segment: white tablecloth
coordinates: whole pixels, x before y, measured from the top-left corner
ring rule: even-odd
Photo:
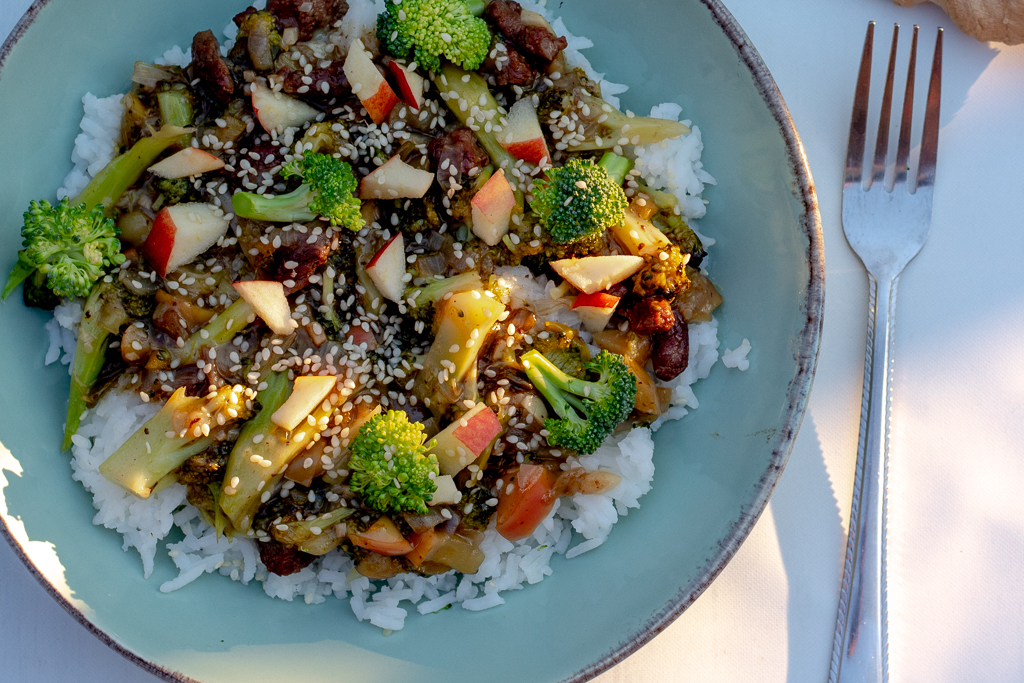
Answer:
[[[885,0],[727,0],[728,5],[764,57],[788,103],[807,152],[820,200],[826,245],[827,299],[820,361],[808,411],[793,454],[767,510],[735,558],[696,604],[645,648],[598,679],[601,683],[775,681],[818,683],[827,679],[851,495],[862,382],[867,278],[842,235],[840,191],[852,92],[866,22],[879,21],[876,61],[884,59],[891,23],[920,24],[926,64],[937,24],[947,26],[942,124],[931,238],[901,280],[897,317],[892,440],[890,549],[890,663],[894,682],[1024,682],[1024,406],[1024,280],[1019,263],[1024,252],[1024,48],[979,43],[959,33],[943,13],[931,5],[899,9]],[[115,654],[67,615],[31,577],[6,544],[0,544],[0,682],[150,683],[154,678]],[[8,34],[30,0],[0,0],[0,37]]]

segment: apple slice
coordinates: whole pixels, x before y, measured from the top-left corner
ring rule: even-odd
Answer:
[[[404,279],[406,272],[406,258],[402,233],[398,232],[381,247],[371,260],[366,267],[367,273],[382,295],[393,302],[399,303],[404,300],[403,296],[406,286]]]
[[[377,199],[422,198],[427,192],[434,180],[434,174],[428,171],[416,168],[405,163],[399,156],[395,155],[382,165],[361,180],[359,194],[360,199]]]
[[[166,207],[158,213],[143,246],[144,253],[158,274],[163,277],[180,266],[188,263],[211,247],[226,234],[229,224],[220,208],[204,203],[185,203]]]
[[[357,39],[351,45],[342,69],[351,86],[352,92],[357,96],[371,118],[376,124],[380,124],[387,118],[399,99],[376,66],[361,40]]]
[[[458,504],[462,498],[462,493],[458,490],[453,478],[451,475],[439,475],[434,480],[437,488],[429,502],[429,505]]]
[[[205,151],[191,147],[186,148],[166,158],[148,168],[151,173],[166,179],[173,179],[196,176],[206,172],[218,170],[224,167],[225,163],[218,157]]]
[[[418,112],[423,104],[424,78],[413,70],[391,59],[388,63],[388,68],[398,87],[401,100]]]
[[[515,195],[504,174],[504,169],[499,169],[484,184],[472,199],[472,228],[474,233],[489,246],[497,245],[508,231],[511,214],[516,204]]]
[[[531,164],[538,165],[550,159],[545,140],[537,115],[530,98],[526,97],[516,102],[509,111],[507,118],[507,123],[498,137],[500,143],[510,154]]]
[[[280,92],[276,92],[258,82],[252,82],[251,87],[252,106],[260,123],[267,132],[283,131],[287,128],[298,128],[315,120],[320,112],[307,104]]]
[[[298,326],[297,321],[293,320],[289,303],[285,295],[282,283],[274,281],[239,281],[231,285],[275,334],[284,335],[290,335]]]
[[[472,408],[435,437],[435,443],[429,452],[436,455],[442,475],[455,475],[478,458],[502,431],[502,425],[493,411],[483,403],[478,403]]]
[[[584,293],[592,294],[624,280],[639,271],[645,261],[642,257],[626,255],[609,255],[557,260],[550,263],[551,267],[562,277]]]
[[[300,376],[295,379],[291,393],[286,401],[272,414],[271,419],[273,423],[290,432],[306,420],[307,416],[329,395],[336,385],[337,377],[333,375],[323,376]]]
[[[581,293],[576,298],[571,309],[578,314],[585,328],[592,333],[596,333],[605,329],[616,309],[621,298],[602,292],[598,292],[591,294]]]

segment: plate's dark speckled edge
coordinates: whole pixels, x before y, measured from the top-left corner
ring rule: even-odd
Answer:
[[[789,164],[795,179],[794,195],[803,206],[799,224],[807,240],[806,258],[809,270],[806,297],[802,305],[806,318],[800,335],[796,357],[797,370],[789,386],[788,403],[782,428],[776,433],[770,463],[759,479],[756,495],[741,513],[714,555],[707,560],[702,581],[681,590],[633,634],[595,662],[565,679],[562,683],[583,683],[621,662],[663,631],[699,597],[736,553],[765,508],[792,450],[808,401],[819,351],[824,299],[824,250],[821,221],[816,193],[804,150],[788,108],[775,82],[763,60],[733,16],[719,0],[699,0],[708,8],[716,22],[734,45],[739,57],[750,71],[757,88],[777,123],[786,145]]]
[[[734,45],[740,58],[748,68],[761,95],[778,124],[786,146],[790,166],[796,181],[794,194],[803,206],[799,224],[808,241],[806,255],[809,271],[807,292],[803,307],[806,317],[797,352],[797,371],[789,386],[788,405],[783,426],[776,434],[770,463],[759,479],[756,496],[743,511],[714,555],[708,559],[702,581],[684,589],[674,596],[636,632],[595,662],[565,679],[562,683],[584,683],[624,660],[661,632],[698,598],[723,569],[750,532],[766,505],[790,454],[806,408],[818,356],[824,299],[824,250],[820,217],[816,194],[804,151],[788,109],[769,70],[735,19],[719,0],[699,0],[708,8],[716,22]],[[88,630],[114,650],[143,669],[165,680],[177,683],[202,683],[181,673],[166,669],[144,659],[125,648],[91,623],[85,615],[62,596],[36,568],[4,523],[0,523],[0,532],[35,578],[60,605]],[[16,41],[22,36],[49,0],[35,0],[0,48],[0,73]]]

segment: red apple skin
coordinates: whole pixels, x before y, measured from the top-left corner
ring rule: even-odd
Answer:
[[[399,95],[402,101],[417,111],[419,111],[422,98],[422,81],[420,84],[420,92],[417,93],[410,82],[409,72],[395,60],[388,61],[388,67],[399,89]]]
[[[503,481],[512,483],[512,490],[509,494],[507,483],[499,493],[499,501],[496,511],[496,531],[506,539],[514,542],[528,537],[549,514],[557,498],[555,491],[557,476],[545,466],[526,463],[520,466],[517,471],[511,470],[503,474]]]
[[[143,250],[147,258],[161,278],[167,275],[167,267],[176,237],[177,228],[167,208],[160,211],[155,219],[149,234],[143,246]]]
[[[472,197],[471,204],[481,210],[489,221],[495,221],[508,212],[516,205],[515,196],[503,172],[498,171],[488,179],[477,193]]]
[[[367,269],[374,267],[378,262],[384,253],[388,250],[389,246],[399,238],[403,234],[399,232],[390,238],[378,251],[367,265]]]
[[[466,426],[461,425],[453,431],[453,435],[466,446],[469,451],[475,454],[481,454],[487,447],[502,431],[501,423],[491,409],[485,407],[467,420]]]
[[[580,293],[576,298],[571,308],[589,307],[601,309],[614,309],[618,304],[620,298],[604,292],[597,292],[590,294]]]
[[[382,81],[381,85],[373,96],[365,100],[360,100],[373,121],[378,125],[386,120],[399,99],[392,89],[386,81]]]
[[[535,165],[539,165],[550,158],[545,142],[543,138],[537,138],[529,140],[510,143],[504,146],[507,151],[517,158],[522,159],[528,163]]]

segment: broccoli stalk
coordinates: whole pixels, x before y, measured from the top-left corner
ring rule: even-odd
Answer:
[[[460,121],[473,130],[479,142],[497,167],[508,168],[514,167],[518,160],[501,145],[496,136],[501,129],[501,121],[504,117],[485,80],[477,73],[470,73],[452,64],[445,64],[433,78],[441,97]],[[489,122],[491,130],[486,130]]]
[[[648,145],[664,140],[676,138],[690,132],[690,128],[682,123],[668,119],[633,116],[624,114],[599,97],[593,95],[582,87],[576,87],[572,91],[552,90],[543,95],[538,113],[542,125],[552,123],[555,119],[550,116],[556,111],[559,118],[567,114],[577,122],[576,132],[584,138],[575,140],[571,144],[570,151],[582,151],[608,149],[626,144],[637,145]]]
[[[216,346],[228,342],[255,320],[255,313],[249,304],[243,299],[238,299],[188,339],[183,346],[172,350],[172,356],[179,359],[181,363],[188,364],[195,363],[199,358],[201,348]]]
[[[472,270],[447,278],[431,281],[424,285],[410,288],[406,294],[406,300],[412,308],[419,308],[437,304],[447,293],[470,289],[481,289],[483,283],[477,271]]]
[[[292,192],[271,197],[254,193],[235,193],[232,198],[233,209],[238,217],[277,222],[295,222],[310,221],[319,217],[335,225],[340,225],[357,231],[365,225],[359,200],[355,195],[358,183],[348,163],[324,154],[308,154],[300,161],[293,161],[282,169],[281,176],[285,178],[296,177],[302,178],[303,183]]]
[[[119,328],[128,322],[128,315],[116,300],[116,287],[111,283],[101,282],[94,288],[86,302],[79,330],[71,373],[71,379],[64,439],[62,447],[65,451],[72,446],[71,436],[76,433],[87,406],[86,399],[104,364],[108,337],[119,332]]]
[[[606,229],[623,221],[628,202],[622,189],[622,182],[632,163],[623,157],[608,152],[596,166],[592,160],[572,157],[562,166],[549,169],[545,178],[534,182],[532,208],[556,244],[572,243],[599,235]]]
[[[188,91],[181,88],[174,88],[157,93],[157,99],[163,124],[184,128],[194,123],[194,108]],[[184,134],[178,141],[179,146],[184,147],[190,144],[190,134]]]
[[[545,398],[559,417],[545,420],[545,428],[549,431],[548,441],[551,445],[570,448],[582,454],[592,454],[621,422],[626,419],[634,407],[638,383],[621,356],[603,350],[593,361],[584,364],[584,369],[599,374],[597,381],[588,381],[567,375],[535,349],[522,355],[521,362],[530,381]]]
[[[500,301],[479,290],[463,290],[440,300],[437,316],[437,332],[429,351],[422,361],[423,368],[417,376],[415,390],[419,398],[438,417],[444,414],[448,406],[476,391],[475,386],[467,388],[467,378],[475,367],[478,355],[494,325],[498,323],[506,308]]]
[[[335,527],[357,511],[353,508],[338,508],[332,511],[300,521],[294,520],[273,527],[271,533],[274,539],[283,544],[296,547],[300,551],[315,555],[323,555],[338,546],[345,536],[336,532]]]
[[[377,18],[377,34],[383,50],[396,57],[405,58],[412,52],[417,63],[429,71],[438,72],[441,57],[471,70],[478,68],[490,50],[491,34],[485,21],[475,15],[482,13],[485,2],[473,0],[471,4],[465,0],[391,0],[386,2],[385,9]]]
[[[178,388],[159,411],[100,465],[100,471],[107,479],[141,498],[148,498],[160,481],[180,466],[190,457],[204,451],[214,443],[209,431],[239,419],[246,419],[251,404],[252,390],[239,387],[226,386],[204,397],[186,396],[184,387]]]
[[[266,387],[256,396],[262,410],[244,425],[229,458],[218,504],[235,528],[243,534],[249,530],[264,495],[268,498],[290,463],[300,452],[314,442],[313,437],[320,427],[309,427],[305,422],[290,433],[271,422],[271,416],[287,399],[291,392],[291,385],[285,372],[274,372],[266,378]],[[310,414],[317,425],[322,425],[334,410],[335,405],[327,399]]]
[[[183,135],[193,133],[192,129],[182,128],[172,125],[164,125],[161,130],[136,142],[128,151],[116,157],[103,168],[71,203],[75,205],[84,204],[87,210],[99,205],[107,215],[111,214],[114,206],[127,189],[134,185],[142,175],[156,160],[162,153],[181,139]]]
[[[427,514],[427,503],[437,489],[434,479],[438,476],[439,467],[436,455],[427,453],[426,437],[421,423],[409,421],[405,411],[390,411],[385,414],[376,415],[363,425],[349,447],[350,453],[349,468],[352,472],[350,483],[352,491],[361,497],[368,506],[383,513],[399,513],[407,511],[422,514]]]

